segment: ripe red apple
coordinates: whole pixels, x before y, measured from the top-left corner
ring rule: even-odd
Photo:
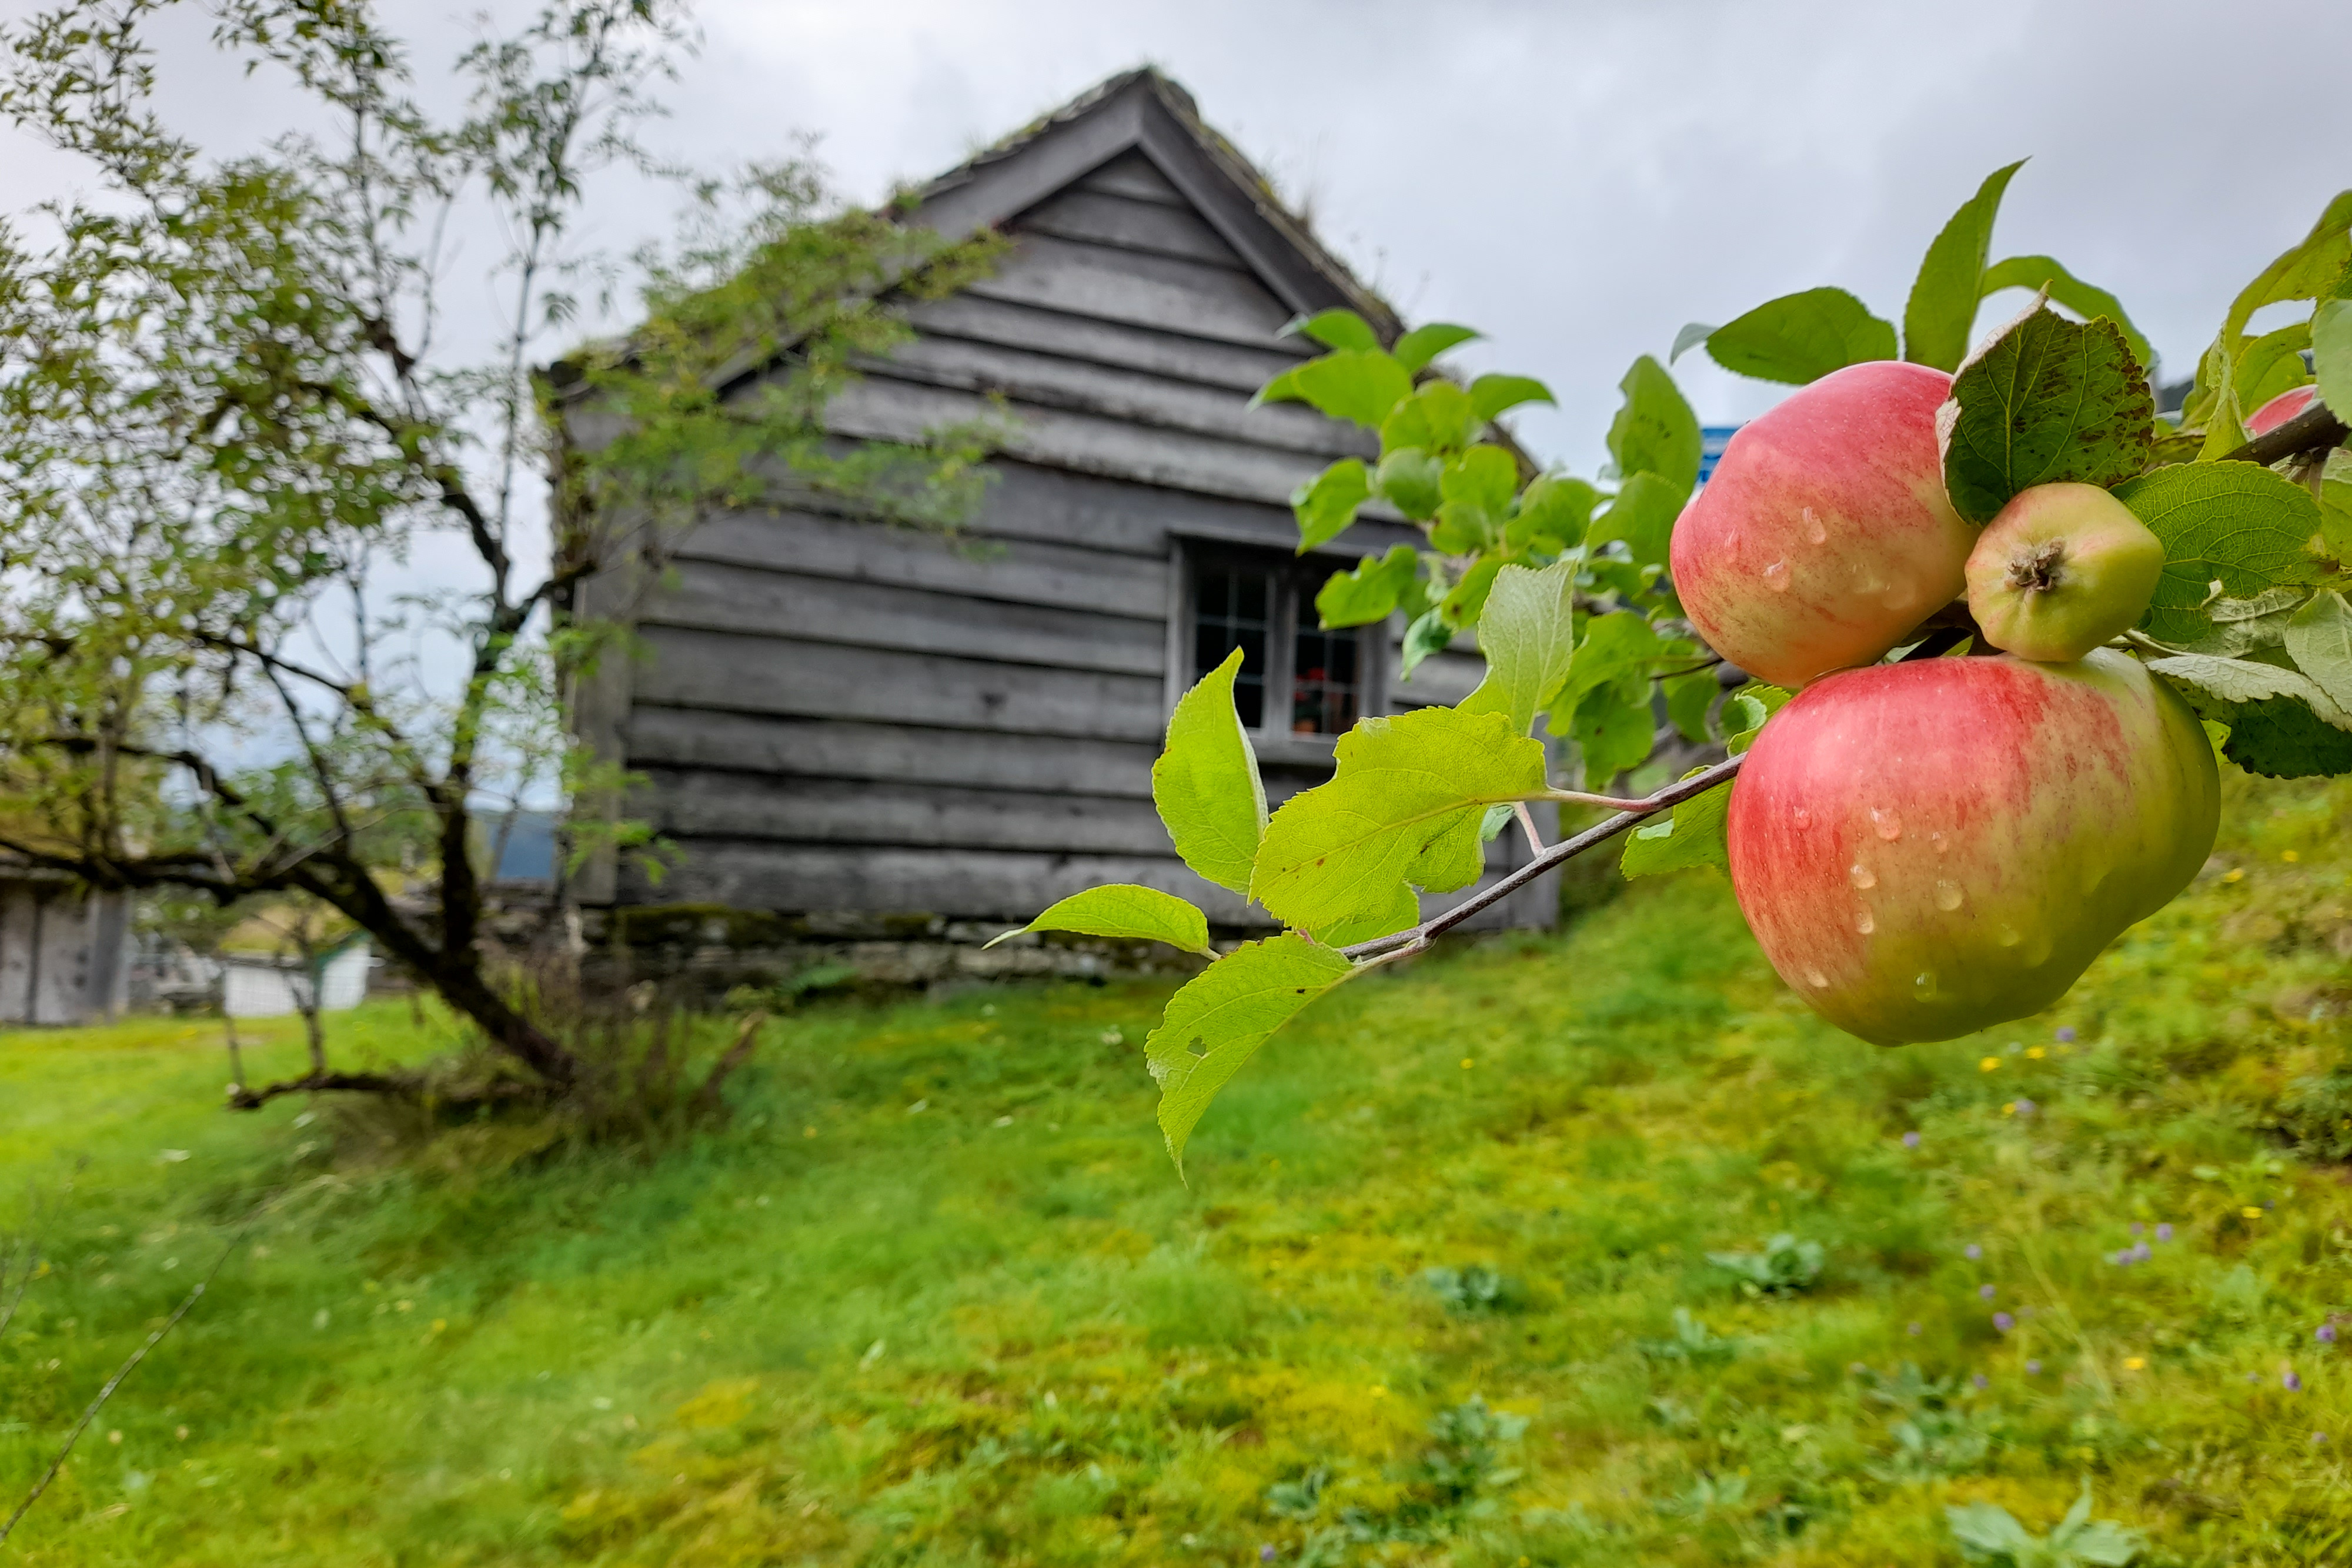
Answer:
[[[1874,662],[1964,591],[1963,567],[1978,532],[1958,517],[1947,497],[1935,423],[1951,377],[1932,368],[1897,361],[1874,361],[1843,368],[1797,392],[1733,435],[1707,484],[1677,519],[1669,558],[1675,591],[1690,621],[1709,645],[1740,668],[1774,684],[1796,687],[1832,670]]]
[[[2268,433],[2305,412],[2316,398],[2316,385],[2306,385],[2281,393],[2268,401],[2245,420],[2244,424],[2249,436],[2258,436]]]
[[[1843,1030],[1879,1045],[1944,1040],[2035,1012],[2058,999],[2116,935],[2168,904],[2206,861],[2218,829],[2219,785],[2211,746],[2185,703],[2127,654],[2098,649],[2079,664],[2039,664],[2002,655],[1934,659],[1841,673],[1807,688],[1769,720],[1733,786],[1727,821],[1730,873],[1744,915],[1775,969],[1818,1013]]]
[[[2085,484],[2063,482],[2028,487],[2011,498],[1987,526],[1966,563],[1969,612],[1991,645],[2024,658],[2045,662],[2075,661],[2136,623],[2147,609],[2166,561],[2165,544],[2105,489]]]

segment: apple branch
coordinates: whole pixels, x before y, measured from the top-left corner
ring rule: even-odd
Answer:
[[[2248,461],[2267,465],[2300,453],[2341,444],[2351,431],[2345,419],[2315,401],[2294,417],[2223,455],[2219,461]]]

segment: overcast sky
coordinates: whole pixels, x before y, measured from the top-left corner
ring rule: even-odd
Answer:
[[[2352,100],[2340,74],[2352,57],[2352,6],[2342,0],[2275,0],[2225,8],[2166,0],[1984,0],[1957,7],[1854,0],[1621,0],[1614,4],[1367,0],[705,0],[701,57],[688,63],[656,141],[708,168],[779,153],[812,131],[844,193],[863,200],[933,173],[1118,70],[1153,62],[1192,90],[1205,117],[1264,167],[1334,246],[1412,319],[1454,319],[1491,334],[1475,363],[1542,375],[1562,402],[1522,427],[1538,450],[1588,471],[1599,462],[1617,379],[1635,353],[1665,351],[1685,320],[1722,321],[1776,293],[1835,282],[1895,319],[1925,244],[1990,170],[2025,155],[1995,237],[1996,253],[2047,253],[2119,294],[2175,374],[2185,373],[2237,286],[2306,228],[2331,193],[2352,183]],[[167,65],[174,112],[220,146],[248,142],[283,122],[276,97],[217,68],[193,26]],[[1677,369],[1702,416],[1714,423],[1752,415],[1779,393],[1686,357]],[[420,37],[420,65],[470,34],[475,5],[391,0],[383,13]],[[19,143],[0,147],[0,206],[20,207],[70,178],[56,156]],[[600,223],[615,242],[657,228],[673,204],[654,190],[614,191]]]

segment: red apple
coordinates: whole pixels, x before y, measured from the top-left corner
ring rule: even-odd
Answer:
[[[2268,401],[2245,420],[2244,424],[2249,436],[2260,436],[2284,424],[2306,410],[2316,398],[2316,386],[2305,385],[2282,393]]]
[[[1670,550],[1673,582],[1689,620],[1710,646],[1741,669],[1777,685],[1796,687],[1832,670],[1872,663],[1965,590],[1963,570],[1977,532],[1958,516],[1946,495],[1935,415],[1949,393],[1950,376],[1929,367],[1896,361],[1874,361],[1841,369],[1797,392],[1733,435],[1708,482],[1675,524]]]
[[[1755,936],[1780,975],[1824,1019],[1880,1045],[1948,1039],[2036,1012],[2058,999],[2116,935],[2166,904],[2202,866],[2218,830],[2219,784],[2210,744],[2186,704],[2129,655],[2101,648],[2076,664],[2035,664],[2003,655],[1933,659],[1841,673],[1804,690],[1765,726],[1735,783],[1727,820],[1730,872],[1738,899]]]

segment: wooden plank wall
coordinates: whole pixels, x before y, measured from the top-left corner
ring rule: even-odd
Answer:
[[[59,882],[0,878],[0,1024],[73,1025],[113,1016],[126,1003],[128,977],[127,902],[121,894],[89,895]]]
[[[657,887],[625,874],[621,903],[703,903],[789,911],[920,913],[1021,922],[1057,898],[1105,881],[1137,881],[1202,901],[1223,924],[1247,923],[1241,899],[1201,882],[1175,859],[1150,800],[1150,770],[1166,719],[1173,539],[1290,548],[1297,542],[1287,495],[1336,456],[1373,451],[1369,436],[1293,404],[1248,409],[1247,395],[1304,351],[1276,333],[1290,314],[1140,152],[1128,152],[1013,224],[1016,250],[993,277],[914,312],[919,337],[832,405],[835,427],[845,436],[900,438],[985,413],[996,396],[1018,422],[981,516],[954,540],[801,509],[715,515],[687,541],[670,582],[639,618],[645,648],[621,735],[627,765],[648,779],[652,816],[686,858]],[[1399,706],[1458,700],[1478,678],[1475,656],[1447,653],[1391,695]],[[1401,523],[1363,522],[1336,547],[1354,555],[1419,537]],[[1316,768],[1268,768],[1275,799],[1318,780]]]

